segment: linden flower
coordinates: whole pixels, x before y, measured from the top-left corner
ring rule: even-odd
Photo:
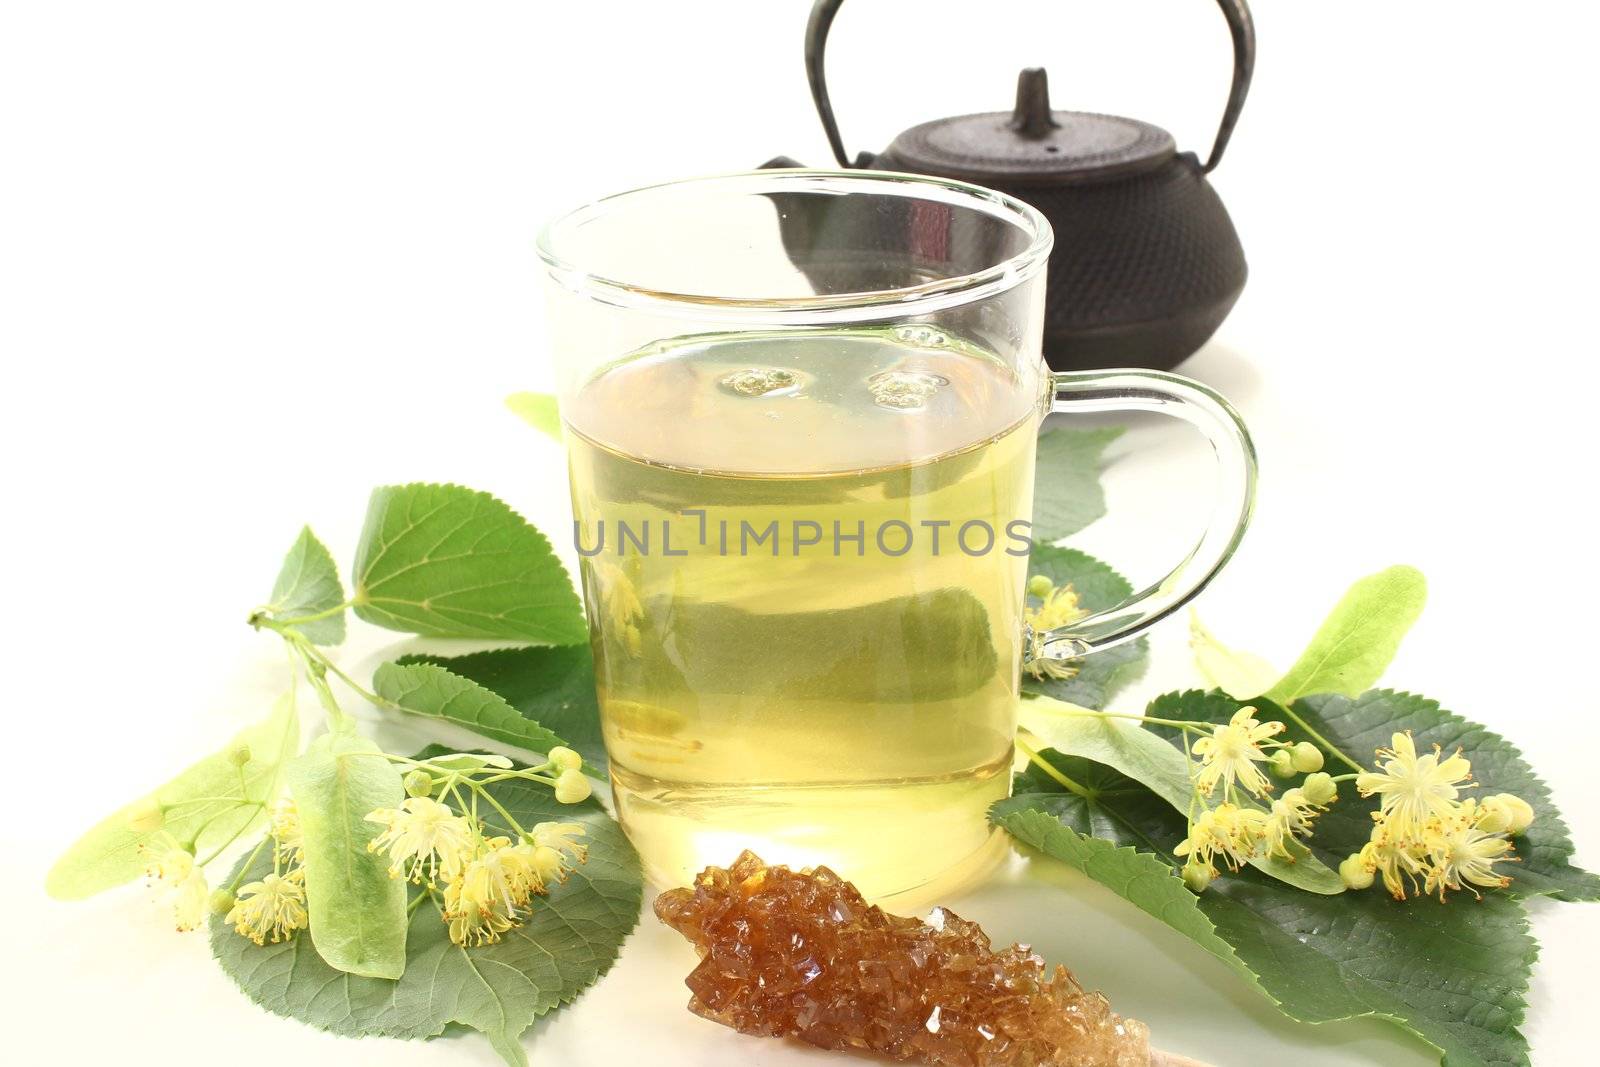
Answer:
[[[1255,855],[1265,835],[1267,816],[1264,812],[1224,802],[1216,808],[1204,810],[1191,826],[1189,836],[1173,850],[1176,856],[1192,856],[1190,863],[1202,869],[1215,869],[1215,859],[1220,855],[1230,869],[1236,870]]]
[[[642,653],[642,643],[639,623],[643,616],[643,608],[631,580],[619,566],[609,563],[596,563],[593,572],[599,586],[599,600],[607,631],[620,638],[630,655],[637,657]]]
[[[1025,606],[1025,621],[1031,636],[1031,653],[1026,669],[1037,679],[1049,678],[1063,680],[1075,676],[1079,669],[1070,662],[1047,657],[1042,654],[1044,641],[1048,633],[1087,615],[1071,585],[1051,586],[1048,577],[1036,574],[1029,582],[1028,592],[1042,601],[1038,607]]]
[[[586,830],[582,824],[574,822],[541,822],[533,827],[529,835],[532,845],[549,848],[578,862],[586,861],[587,847],[576,839],[586,836]]]
[[[1384,820],[1395,834],[1413,840],[1422,838],[1430,819],[1449,819],[1455,812],[1459,785],[1470,780],[1471,763],[1458,754],[1442,759],[1439,746],[1432,753],[1418,756],[1410,732],[1393,734],[1391,749],[1379,749],[1381,771],[1361,773],[1356,780],[1357,790],[1364,796],[1378,795]]]
[[[140,846],[146,862],[145,873],[152,881],[171,891],[170,898],[174,908],[177,928],[182,933],[198,928],[205,920],[209,898],[209,887],[203,872],[196,864],[193,853],[165,831],[154,834],[150,841]]]
[[[1270,759],[1261,746],[1285,728],[1281,722],[1258,723],[1255,718],[1256,708],[1247,706],[1239,709],[1232,717],[1229,724],[1217,727],[1212,733],[1196,741],[1193,746],[1194,753],[1200,756],[1200,769],[1195,780],[1196,787],[1202,796],[1210,796],[1220,780],[1228,788],[1236,782],[1249,793],[1261,797],[1274,788],[1258,765]]]
[[[1469,798],[1455,817],[1444,822],[1430,839],[1425,878],[1425,890],[1430,893],[1437,892],[1442,902],[1446,889],[1459,890],[1464,888],[1481,897],[1475,887],[1502,888],[1510,884],[1511,879],[1494,871],[1494,863],[1511,860],[1512,844],[1503,833],[1483,829],[1485,811]]]
[[[516,920],[507,902],[492,895],[494,888],[494,879],[478,876],[464,878],[446,885],[444,890],[443,913],[452,942],[461,946],[478,946],[497,942],[503,933],[516,925]]]
[[[380,809],[367,814],[366,820],[386,827],[368,845],[369,851],[376,852],[387,850],[392,861],[389,871],[391,877],[404,877],[418,884],[438,878],[452,883],[459,878],[474,844],[474,829],[470,821],[454,813],[449,807],[426,797],[410,797],[403,802],[401,809]]]
[[[1287,845],[1297,837],[1310,834],[1314,820],[1323,809],[1311,801],[1301,788],[1291,788],[1273,802],[1266,819],[1264,831],[1264,846],[1268,855],[1279,855],[1287,859],[1294,858]]]
[[[306,927],[308,920],[305,899],[303,867],[283,875],[269,874],[259,881],[246,884],[239,891],[235,902],[225,917],[225,921],[233,925],[240,935],[247,937],[259,946],[265,944],[268,938],[275,943],[290,937],[295,931]]]
[[[278,858],[285,863],[300,863],[303,853],[303,835],[296,805],[290,797],[283,797],[274,803],[271,815],[270,833],[274,840]]]
[[[511,845],[508,838],[496,837],[484,841],[485,850],[465,866],[460,879],[460,894],[463,900],[478,902],[480,907],[497,906],[509,917],[515,918],[517,908],[526,904],[533,895],[543,893],[545,888],[536,859],[536,847],[530,844]]]
[[[1380,815],[1371,838],[1355,856],[1369,874],[1381,875],[1385,887],[1396,900],[1406,900],[1408,887],[1416,893],[1419,879],[1425,876],[1425,849],[1414,839],[1403,839],[1395,835]]]

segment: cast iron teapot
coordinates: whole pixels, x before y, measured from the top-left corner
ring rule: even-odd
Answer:
[[[1202,164],[1193,152],[1178,152],[1172,135],[1157,126],[1123,117],[1050,109],[1045,69],[1022,71],[1014,110],[937,119],[904,131],[881,154],[861,153],[852,161],[843,145],[824,78],[824,50],[829,30],[843,0],[817,0],[807,23],[805,55],[811,91],[834,156],[841,166],[931,174],[964,180],[1013,194],[1040,209],[1055,229],[1055,246],[1049,260],[1044,348],[1048,362],[1057,369],[1138,366],[1160,369],[1173,367],[1205,343],[1229,312],[1245,284],[1247,268],[1236,230],[1206,175],[1218,166],[1245,101],[1254,65],[1254,27],[1246,0],[1218,0],[1233,39],[1234,67],[1231,91],[1209,158]],[[782,156],[766,166],[795,166]],[[804,244],[804,233],[785,234]]]

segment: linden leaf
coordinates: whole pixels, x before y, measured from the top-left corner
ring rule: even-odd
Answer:
[[[292,627],[318,645],[337,645],[343,641],[346,630],[344,610],[345,597],[333,557],[307,526],[303,528],[286,556],[274,585],[270,600],[262,611],[276,621],[285,622],[338,610],[333,614],[303,622],[295,622]]]
[[[339,971],[371,977],[398,978],[406,965],[406,893],[403,883],[389,876],[387,858],[367,848],[380,828],[365,817],[378,808],[398,808],[404,799],[400,773],[370,740],[350,734],[336,733],[322,736],[288,767],[288,781],[302,827],[306,898],[312,938],[321,957]]]
[[[487,494],[452,485],[414,484],[377,488],[372,496],[354,567],[354,610],[361,619],[390,629],[430,636],[508,639],[562,645],[587,640],[587,630],[574,587],[545,537],[506,504]]]
[[[1082,430],[1055,428],[1042,433],[1038,439],[1032,529],[1033,540],[1047,544],[1058,541],[1086,527],[1106,513],[1106,503],[1099,475],[1105,448],[1124,432],[1120,426],[1106,429]]]
[[[161,831],[190,846],[203,857],[263,820],[266,807],[278,794],[284,763],[297,751],[300,739],[299,723],[292,699],[282,698],[268,719],[239,733],[227,746],[196,763],[143,798],[108,816],[71,846],[50,870],[46,882],[47,893],[59,900],[79,900],[138,878],[146,866],[140,847]],[[130,821],[153,806],[163,811],[161,826],[145,831],[132,829]],[[249,757],[242,767],[233,758],[244,751]]]
[[[1116,693],[1142,675],[1148,663],[1148,645],[1143,637],[1072,662],[1077,672],[1067,679],[1036,678],[1025,669],[1022,678],[1023,692],[1040,694],[1083,707],[1103,709]],[[1073,549],[1035,543],[1030,556],[1029,573],[1046,575],[1055,586],[1071,586],[1086,611],[1101,611],[1114,608],[1134,595],[1131,584],[1111,567],[1088,555]]]
[[[495,693],[434,663],[383,663],[373,674],[374,693],[410,713],[450,722],[492,740],[543,755],[556,746],[566,744],[561,738],[520,712]]]
[[[1302,655],[1265,695],[1279,704],[1313,693],[1338,693],[1353,697],[1374,685],[1392,660],[1404,636],[1419,617],[1426,598],[1426,582],[1420,571],[1408,566],[1394,566],[1355,582],[1327,617]]]
[[[1019,725],[1044,740],[1056,750],[1100,763],[1136,780],[1180,812],[1189,812],[1193,791],[1188,763],[1181,752],[1155,733],[1132,722],[1072,706],[1042,696],[1020,702]],[[1252,860],[1251,865],[1274,878],[1312,893],[1338,896],[1345,889],[1337,873],[1301,846],[1290,846],[1295,858],[1263,857]]]
[[[222,968],[254,1002],[267,1010],[339,1035],[420,1039],[435,1036],[457,1023],[483,1031],[506,1063],[520,1065],[528,1062],[519,1037],[534,1019],[566,1004],[610,968],[625,937],[638,922],[643,884],[636,856],[618,826],[593,799],[575,806],[556,803],[549,788],[521,781],[507,781],[487,787],[526,829],[541,821],[575,821],[585,825],[588,860],[574,869],[567,881],[534,901],[527,921],[493,945],[464,949],[451,943],[437,906],[425,899],[412,915],[406,940],[406,968],[399,980],[352,976],[330,968],[303,932],[280,944],[258,946],[240,936],[218,916],[211,923],[211,947]],[[509,835],[510,829],[495,811],[480,811],[490,833]],[[261,856],[246,877],[258,877],[270,868],[270,859]],[[418,754],[421,759],[446,752],[441,748]]]
[[[1392,1021],[1441,1050],[1445,1067],[1510,1067],[1527,1064],[1527,1044],[1517,1028],[1526,1012],[1524,998],[1536,949],[1519,903],[1507,894],[1490,893],[1480,902],[1461,894],[1442,906],[1436,901],[1395,902],[1379,889],[1326,897],[1302,892],[1250,870],[1224,874],[1188,905],[1167,893],[1156,896],[1153,867],[1120,860],[1120,865],[1141,875],[1136,881],[1106,858],[1106,848],[1089,848],[1037,821],[1042,813],[1073,836],[1091,834],[1112,846],[1130,846],[1170,871],[1180,864],[1170,851],[1186,834],[1185,820],[1160,797],[1128,777],[1061,753],[1045,752],[1042,756],[1079,788],[1074,793],[1037,770],[1017,778],[1016,795],[995,805],[991,819],[1028,843],[1084,871],[1238,969],[1289,1017],[1312,1024],[1371,1015]]]
[[[1330,694],[1303,698],[1287,709],[1258,699],[1249,702],[1259,708],[1261,720],[1283,720],[1288,728],[1282,738],[1291,741],[1323,739],[1359,763],[1371,765],[1376,748],[1389,746],[1393,733],[1410,731],[1420,752],[1437,745],[1449,753],[1458,749],[1471,763],[1476,786],[1468,795],[1516,794],[1534,806],[1536,822],[1514,842],[1519,861],[1499,869],[1513,879],[1508,893],[1519,896],[1547,896],[1570,901],[1600,901],[1600,877],[1571,864],[1573,847],[1567,827],[1548,789],[1513,745],[1480,725],[1441,708],[1437,702],[1418,695],[1374,689],[1355,699]],[[1344,798],[1320,818],[1312,847],[1333,863],[1358,850],[1370,836],[1376,801],[1358,799],[1347,784]],[[1191,692],[1165,694],[1150,705],[1151,716],[1186,721],[1225,722],[1241,704],[1219,692]]]
[[[505,401],[507,407],[522,420],[557,441],[561,441],[562,427],[556,398],[551,395],[533,392],[518,392],[507,397]]]
[[[525,716],[552,731],[583,757],[585,768],[603,777],[608,763],[600,729],[593,656],[588,643],[567,646],[502,649],[451,657],[405,655],[398,664],[433,663],[492,691]]]

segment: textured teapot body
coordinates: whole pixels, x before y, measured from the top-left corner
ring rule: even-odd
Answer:
[[[1051,110],[1044,70],[1025,70],[1019,81],[1015,111],[938,119],[903,132],[883,153],[849,158],[838,132],[822,69],[827,34],[843,0],[817,0],[807,29],[806,56],[811,89],[834,155],[841,165],[933,175],[976,183],[1014,196],[1038,208],[1054,228],[1055,242],[1048,266],[1044,350],[1049,364],[1062,370],[1128,366],[1171,369],[1210,339],[1238,298],[1248,277],[1244,254],[1236,229],[1207,176],[1220,160],[1246,97],[1254,61],[1254,28],[1245,0],[1219,0],[1234,47],[1234,77],[1226,108],[1208,160],[1175,149],[1171,136],[1157,126],[1121,117]],[[796,235],[814,224],[795,222]]]

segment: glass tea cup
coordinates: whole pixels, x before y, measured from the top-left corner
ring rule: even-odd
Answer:
[[[774,170],[665,184],[599,200],[553,221],[541,236],[579,560],[616,811],[654,881],[675,885],[749,847],[770,862],[829,866],[877,900],[915,890],[984,851],[992,836],[985,811],[1009,792],[1020,673],[1028,663],[1081,657],[1131,639],[1190,600],[1232,555],[1253,502],[1254,456],[1246,429],[1227,403],[1204,386],[1172,375],[1137,371],[1051,373],[1041,356],[1045,264],[1053,239],[1044,217],[1017,199],[959,182],[891,173]],[[1024,621],[1036,436],[1047,414],[1154,410],[1192,422],[1212,444],[1219,467],[1213,524],[1170,575],[1121,604],[1036,633]]]

